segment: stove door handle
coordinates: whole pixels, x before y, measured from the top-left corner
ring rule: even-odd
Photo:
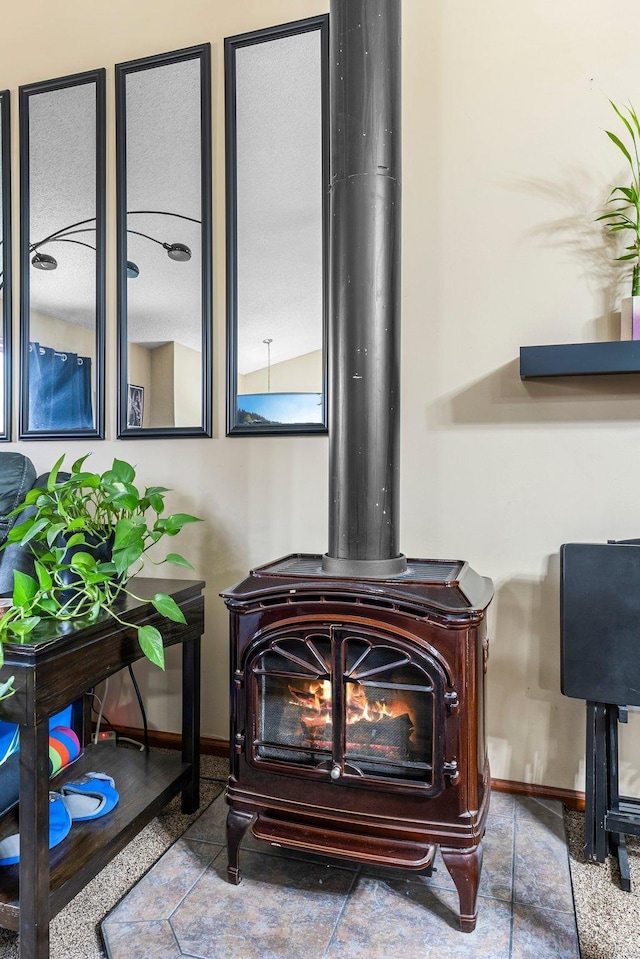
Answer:
[[[446,760],[443,765],[444,775],[449,780],[450,786],[456,783],[459,778],[459,772],[457,760],[454,759],[448,762]]]

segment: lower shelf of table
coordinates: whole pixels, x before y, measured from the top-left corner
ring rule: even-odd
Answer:
[[[57,790],[66,782],[72,782],[88,771],[104,772],[113,777],[120,797],[118,806],[105,817],[82,823],[74,823],[68,837],[58,846],[50,851],[50,917],[55,915],[186,785],[191,775],[191,766],[182,762],[180,754],[169,755],[152,753],[148,755],[131,749],[101,744],[87,747],[80,758],[50,781],[50,789]],[[19,923],[19,866],[0,867],[0,926],[17,930]],[[8,813],[0,820],[0,839],[19,830],[18,814],[16,810]]]

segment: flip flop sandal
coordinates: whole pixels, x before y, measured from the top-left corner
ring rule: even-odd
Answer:
[[[61,795],[55,792],[49,792],[49,848],[53,848],[59,844],[66,838],[70,831],[72,823],[71,816],[66,808]],[[0,866],[7,866],[17,864],[20,859],[20,837],[18,832],[0,841]]]
[[[88,772],[79,782],[68,783],[61,787],[60,794],[72,821],[85,821],[94,819],[104,816],[116,806],[119,800],[119,795],[115,788],[114,780],[104,773],[96,772]]]

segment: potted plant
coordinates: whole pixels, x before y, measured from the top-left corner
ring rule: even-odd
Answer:
[[[623,298],[621,306],[622,339],[640,339],[640,155],[639,151],[640,131],[640,122],[632,104],[620,109],[611,99],[610,104],[623,124],[628,135],[628,145],[618,136],[609,130],[605,131],[607,135],[623,155],[630,167],[631,179],[629,185],[613,187],[607,203],[617,206],[596,219],[604,222],[610,234],[624,232],[627,239],[631,241],[625,248],[625,253],[615,259],[619,261],[627,261],[633,264],[631,278],[631,296]]]
[[[25,513],[11,530],[6,543],[18,543],[33,554],[34,576],[14,570],[14,587],[11,605],[0,619],[0,666],[3,661],[3,641],[23,641],[44,620],[68,621],[79,618],[92,621],[104,612],[123,625],[129,625],[118,610],[118,599],[125,594],[137,598],[128,585],[130,577],[141,571],[145,557],[155,565],[167,563],[192,569],[191,564],[178,553],[170,553],[160,560],[151,559],[146,552],[166,537],[173,537],[188,523],[199,521],[197,517],[183,513],[164,515],[164,494],[170,490],[160,486],[148,487],[142,495],[134,484],[136,474],[133,465],[115,458],[112,467],[101,474],[84,470],[87,454],[73,463],[70,474],[61,473],[64,455],[57,461],[47,479],[46,487],[32,488],[10,515]],[[164,669],[164,649],[161,632],[152,625],[137,627],[137,636],[143,653],[152,661]],[[151,601],[155,609],[169,620],[185,623],[183,612],[169,595],[158,592]],[[1,689],[0,697],[10,691]]]

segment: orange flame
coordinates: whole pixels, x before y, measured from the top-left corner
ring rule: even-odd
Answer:
[[[349,682],[346,686],[346,721],[348,725],[362,721],[377,722],[386,717],[392,718],[405,714],[409,714],[412,724],[416,723],[413,710],[405,700],[397,698],[390,703],[381,699],[371,703],[367,698],[365,688],[357,683]],[[331,723],[332,697],[332,685],[330,681],[307,681],[301,689],[289,685],[289,691],[292,697],[290,703],[303,709],[306,722],[313,721],[325,723]]]

